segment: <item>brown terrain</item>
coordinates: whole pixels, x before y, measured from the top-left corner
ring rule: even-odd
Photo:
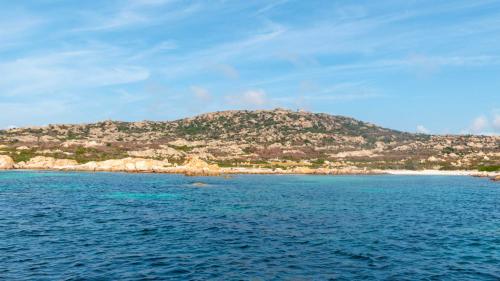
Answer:
[[[271,110],[248,111],[244,110],[216,112],[173,121],[155,121],[129,122],[107,121],[91,124],[66,125],[20,128],[0,131],[0,164],[0,168],[89,170],[190,173],[194,168],[194,174],[245,173],[370,173],[381,169],[430,170],[470,170],[497,171],[500,164],[500,136],[450,135],[437,135],[415,134],[388,129],[347,117],[316,113],[277,109]]]

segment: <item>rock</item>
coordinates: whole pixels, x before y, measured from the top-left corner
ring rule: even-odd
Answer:
[[[376,150],[365,150],[349,151],[332,154],[331,156],[335,158],[358,157],[375,157],[380,156],[374,152],[378,152],[378,150],[374,149]]]
[[[292,173],[297,174],[312,174],[314,173],[314,169],[312,169],[308,167],[295,167],[297,168],[293,168]]]
[[[29,150],[30,148],[26,146],[19,146],[21,147],[17,147],[16,150]]]
[[[430,156],[427,160],[427,161],[432,162],[438,162],[439,160],[439,159],[433,156]]]
[[[92,171],[101,171],[124,172],[160,172],[164,170],[166,166],[170,166],[167,161],[163,161],[148,159],[136,158],[132,158],[128,158],[108,160],[96,162],[92,161],[78,166],[75,168],[79,170]]]
[[[143,158],[179,158],[183,156],[185,154],[167,146],[166,148],[158,149],[149,149],[138,151],[131,151],[127,152],[129,156]]]
[[[96,171],[98,166],[96,161],[91,161],[84,164],[82,164],[78,166],[78,170],[85,171]]]
[[[15,164],[13,160],[10,156],[4,155],[0,155],[0,170],[14,169],[14,164]]]
[[[77,161],[69,159],[56,159],[52,157],[38,156],[32,158],[27,162],[22,162],[18,163],[17,168],[26,169],[71,169],[78,165]]]
[[[491,179],[494,181],[500,181],[500,175],[498,175],[494,177]]]
[[[82,146],[87,148],[103,146],[106,144],[99,142],[98,142],[94,140],[93,141],[79,140],[69,140],[62,143],[61,146],[66,148],[69,147],[78,146]]]
[[[220,175],[220,169],[218,165],[216,164],[209,164],[206,162],[200,159],[196,156],[192,156],[184,163],[183,168],[183,172],[185,175],[192,176],[215,176]]]

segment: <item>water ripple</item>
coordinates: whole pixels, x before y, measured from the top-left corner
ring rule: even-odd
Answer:
[[[224,280],[500,280],[500,186],[482,179],[459,177],[401,177],[397,176],[345,177],[313,176],[236,176],[230,179],[208,178],[193,179],[177,175],[91,173],[23,172],[0,172],[0,280],[7,280]]]

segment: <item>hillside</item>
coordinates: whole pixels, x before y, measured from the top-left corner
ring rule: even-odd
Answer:
[[[156,121],[128,122],[108,121],[91,124],[69,125],[51,125],[44,127],[22,128],[0,131],[0,154],[10,155],[16,162],[25,161],[37,155],[76,160],[81,163],[90,161],[123,158],[129,156],[165,160],[174,163],[181,163],[188,157],[194,155],[222,166],[273,166],[285,168],[296,165],[340,167],[351,166],[377,168],[397,168],[416,169],[423,168],[446,169],[466,169],[498,165],[500,161],[500,137],[488,136],[438,136],[407,133],[384,128],[351,118],[320,113],[298,112],[281,109],[273,110],[215,112],[173,121]]]

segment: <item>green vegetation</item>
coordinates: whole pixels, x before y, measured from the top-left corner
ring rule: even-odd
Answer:
[[[489,172],[493,172],[500,171],[500,165],[493,165],[491,166],[482,166],[478,167],[479,172],[480,171]]]
[[[237,163],[233,161],[217,161],[216,164],[220,167],[227,168],[236,167],[237,165]]]
[[[454,148],[450,147],[446,147],[441,151],[445,154],[448,154],[456,152],[456,151]]]
[[[73,155],[63,155],[55,158],[62,158],[73,159],[82,164],[92,161],[101,161],[113,159],[119,159],[127,157],[128,155],[125,150],[115,147],[111,148],[107,146],[108,150],[101,150],[94,148],[88,148],[81,146],[75,148]]]
[[[36,156],[36,150],[32,149],[28,150],[23,150],[18,153],[14,153],[10,154],[12,158],[16,163],[24,161],[24,162],[28,161],[32,158]]]
[[[312,161],[311,160],[311,164],[322,165],[324,164],[326,160],[324,159],[317,159]]]
[[[192,150],[193,148],[194,147],[190,147],[186,145],[178,146],[173,145],[169,145],[170,147],[175,149],[179,151],[188,152]]]

